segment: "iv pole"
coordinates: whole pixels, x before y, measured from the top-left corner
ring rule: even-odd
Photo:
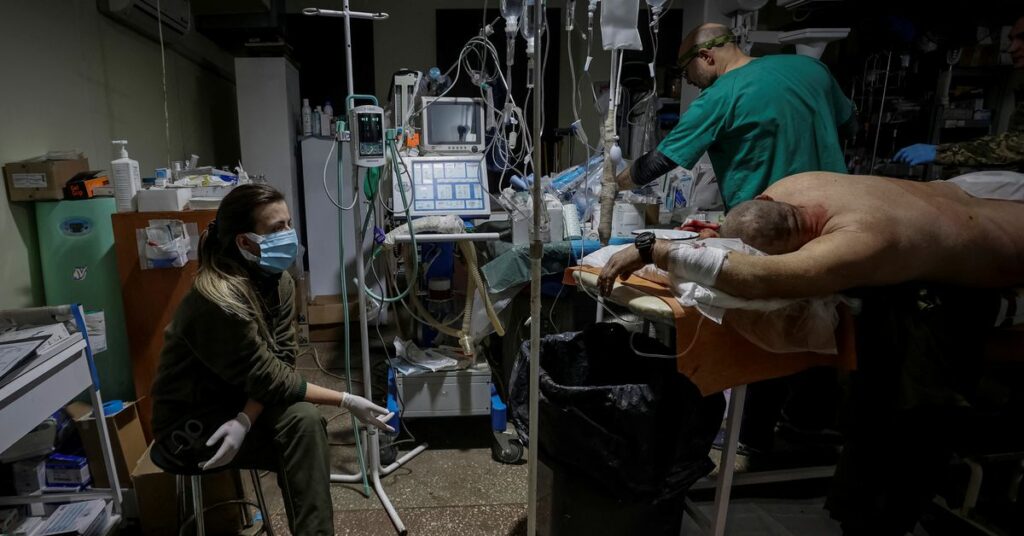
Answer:
[[[363,432],[369,436],[365,444],[368,475],[372,481],[375,492],[398,533],[403,536],[408,532],[386,493],[381,482],[381,476],[386,476],[420,453],[428,447],[425,443],[420,445],[386,467],[380,467],[379,438],[376,427],[366,425]],[[302,14],[312,16],[339,17],[344,18],[347,86],[349,98],[354,94],[350,19],[387,20],[388,14],[380,12],[372,13],[349,11],[349,0],[344,0],[342,11],[313,8],[304,8]],[[363,376],[364,396],[371,399],[371,369],[369,345],[368,320],[366,313],[366,292],[359,292],[359,318],[361,342],[361,359]],[[365,260],[362,251],[366,237],[362,237],[356,257],[356,275],[360,284],[365,284]],[[331,474],[330,481],[334,483],[353,483],[362,482],[366,476],[361,469],[356,475],[338,474]],[[362,185],[358,178],[358,169],[353,161],[353,179],[356,201],[362,196]],[[353,225],[357,225],[362,216],[362,203],[356,203],[353,212]],[[339,175],[339,186],[342,179]],[[343,215],[339,211],[339,219]]]
[[[543,29],[546,23],[544,4],[545,0],[536,0],[532,7],[534,11],[533,22],[535,26],[534,33],[537,45],[534,49],[535,58],[532,59],[534,87],[533,108],[533,147],[531,160],[535,178],[532,190],[533,212],[533,223],[531,230],[530,250],[531,264],[530,308],[532,321],[530,327],[529,412],[528,485],[528,503],[527,536],[536,535],[537,517],[537,488],[539,439],[538,435],[539,373],[539,361],[541,317],[541,263],[543,248],[540,233],[541,222],[542,196],[541,184],[542,158],[541,124],[544,99],[543,86],[543,54],[538,54],[543,48]]]

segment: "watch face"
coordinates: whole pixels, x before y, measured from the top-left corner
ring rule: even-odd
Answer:
[[[656,238],[654,233],[649,232],[645,232],[638,235],[635,240],[635,244],[639,247],[645,247],[653,244]]]

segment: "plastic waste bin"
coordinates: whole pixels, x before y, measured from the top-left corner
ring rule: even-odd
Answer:
[[[544,532],[552,534],[679,534],[683,494],[695,481],[711,472],[713,465],[707,454],[720,427],[725,405],[723,394],[702,397],[695,385],[676,371],[676,359],[644,356],[639,353],[670,355],[674,352],[649,337],[630,333],[618,323],[599,323],[579,332],[548,336],[541,340],[538,451],[549,487],[537,493],[547,504],[538,511],[550,514]],[[525,342],[515,364],[510,389],[511,419],[523,442],[529,446],[529,341]]]

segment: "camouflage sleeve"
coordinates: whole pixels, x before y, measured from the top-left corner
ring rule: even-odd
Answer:
[[[944,165],[1000,165],[1024,163],[1024,101],[1019,101],[1010,119],[1009,130],[1005,133],[988,136],[967,142],[943,144],[939,145],[936,150],[936,163]]]
[[[967,142],[943,144],[939,145],[936,150],[936,163],[944,165],[996,165],[1015,164],[1024,162],[1024,131],[1017,131],[988,136]]]

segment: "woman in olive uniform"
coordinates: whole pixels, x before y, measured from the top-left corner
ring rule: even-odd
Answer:
[[[299,246],[283,194],[267,185],[250,184],[237,187],[222,200],[215,219],[200,239],[199,267],[193,287],[185,296],[167,330],[159,368],[153,387],[153,462],[175,474],[194,474],[225,466],[276,471],[292,533],[306,535],[333,534],[333,515],[329,487],[330,472],[326,424],[314,403],[344,407],[365,424],[392,431],[386,422],[393,415],[362,397],[321,387],[305,381],[294,369],[297,351],[293,278],[285,271],[294,261]]]

